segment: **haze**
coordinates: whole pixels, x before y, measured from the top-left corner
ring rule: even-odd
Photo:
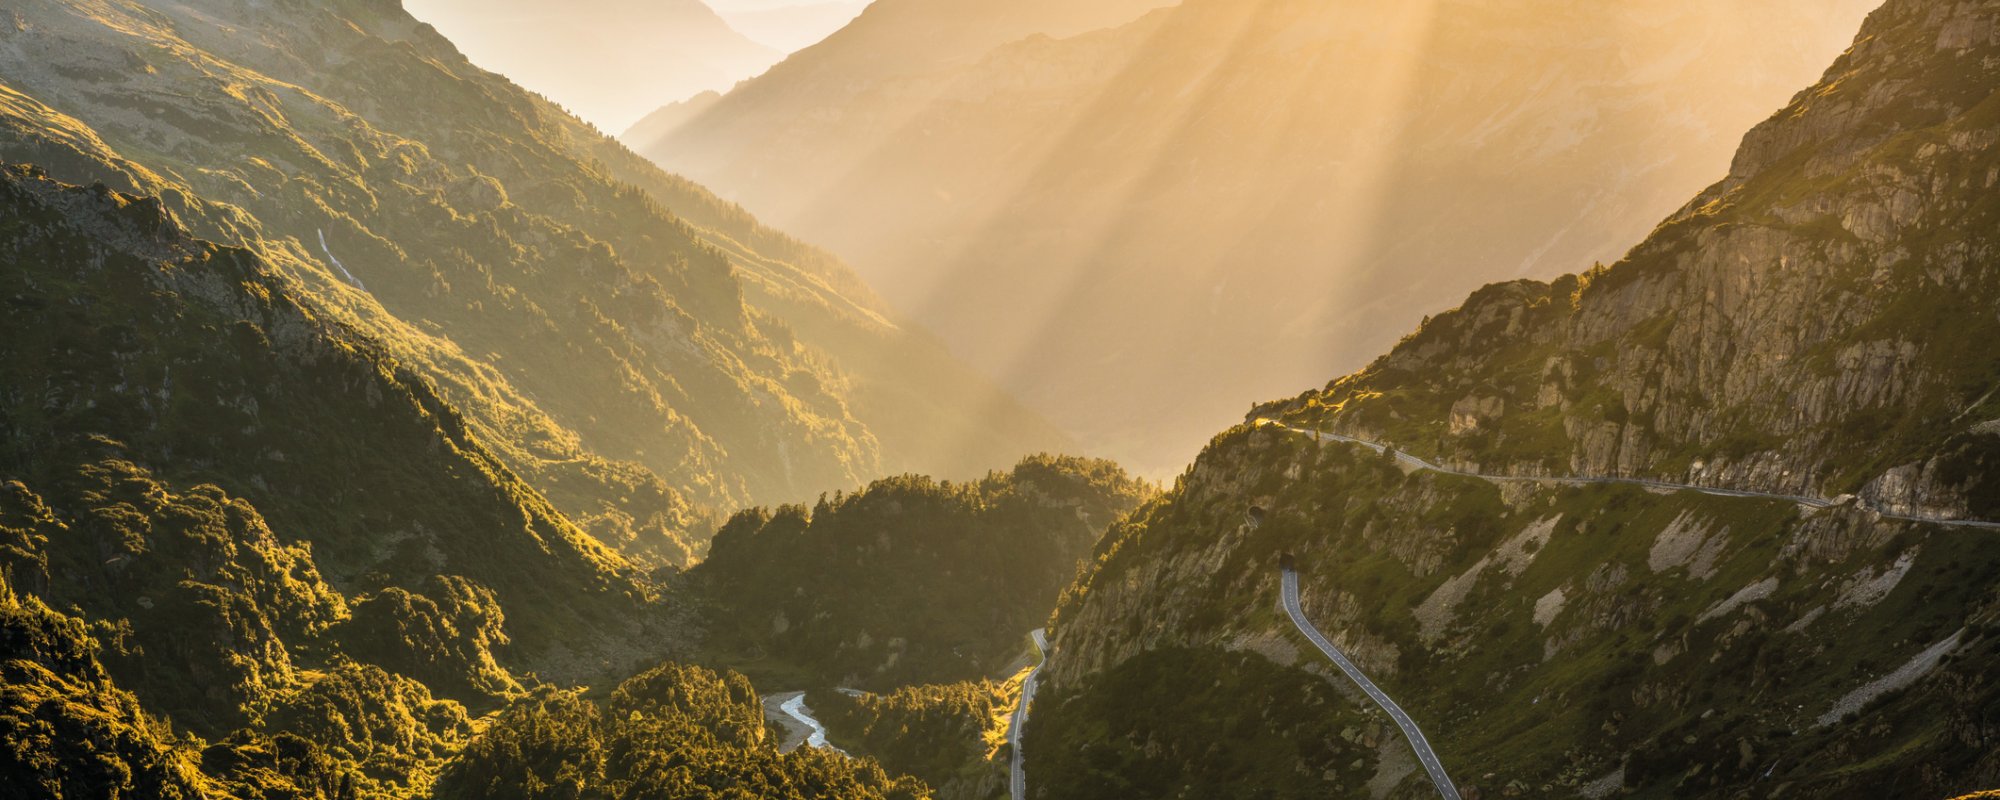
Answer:
[[[1641,1],[1610,5],[1553,0],[1498,6],[1466,0],[1436,0],[1386,9],[1302,0],[1060,0],[882,0],[869,9],[849,0],[687,0],[659,3],[601,0],[576,6],[413,0],[412,6],[478,61],[547,94],[666,168],[695,180],[793,236],[833,249],[892,305],[1085,447],[1159,478],[1175,472],[1254,398],[1294,394],[1364,364],[1418,322],[1488,281],[1555,276],[1612,260],[1693,192],[1726,174],[1737,138],[1845,49],[1870,0]]]
[[[1507,4],[1428,2],[1381,8],[1299,0],[1199,0],[1147,14],[1156,3],[1013,4],[964,0],[950,7],[886,0],[844,30],[724,97],[665,111],[624,138],[662,165],[700,181],[782,228],[839,252],[890,301],[1090,447],[1159,476],[1179,470],[1215,429],[1239,418],[1251,398],[1293,394],[1362,365],[1422,319],[1490,280],[1561,275],[1612,260],[1697,189],[1725,175],[1739,134],[1811,80],[1846,46],[1870,2],[1808,0]]]

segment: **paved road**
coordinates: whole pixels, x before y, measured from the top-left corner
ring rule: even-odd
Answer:
[[[1039,673],[1046,664],[1048,656],[1048,645],[1045,635],[1045,630],[1037,629],[1031,635],[1039,653],[1041,662],[1030,671],[1023,684],[1020,699],[1015,710],[1010,727],[1009,740],[1011,755],[1010,782],[1010,795],[1013,800],[1026,800],[1026,782],[1021,738],[1029,713],[1029,708],[1036,690]]]
[[[1362,672],[1305,617],[1300,605],[1297,573],[1287,565],[1282,572],[1283,604],[1294,625],[1304,634],[1382,709],[1396,722],[1444,800],[1461,800],[1458,790],[1447,774],[1434,750],[1419,728],[1397,704]]]
[[[1729,489],[1633,478],[1603,477],[1537,477],[1494,475],[1447,468],[1398,450],[1394,454],[1399,462],[1417,469],[1482,479],[1493,482],[1529,482],[1571,485],[1631,485],[1670,491],[1694,491],[1709,495],[1786,501],[1813,508],[1826,508],[1834,505],[1834,501],[1821,498]],[[1380,453],[1389,447],[1385,444],[1338,434],[1286,425],[1275,420],[1261,419],[1254,424],[1277,426],[1291,432],[1310,437],[1321,442],[1340,442],[1358,445]],[[1870,505],[1865,501],[1859,501],[1885,518],[1945,525],[2000,530],[2000,522],[1958,519],[1891,513]]]

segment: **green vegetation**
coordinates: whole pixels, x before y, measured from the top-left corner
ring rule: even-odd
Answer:
[[[1324,797],[1363,784],[1374,771],[1375,753],[1362,741],[1382,735],[1328,680],[1296,668],[1277,665],[1256,654],[1176,648],[1148,652],[1127,660],[1079,687],[1040,698],[1024,745],[1032,755],[1031,796],[1037,798],[1235,797],[1287,800]]]
[[[478,432],[424,381],[354,328],[324,320],[294,299],[295,284],[252,251],[223,248],[185,235],[156,202],[103,189],[65,186],[26,166],[0,171],[0,209],[8,222],[0,253],[19,267],[1,300],[34,313],[10,314],[0,326],[0,359],[10,373],[0,404],[0,627],[2,777],[28,797],[100,796],[285,798],[594,796],[929,798],[919,778],[890,779],[875,763],[812,751],[778,755],[746,678],[669,665],[647,671],[601,698],[560,685],[607,684],[687,639],[655,583],[571,522],[490,453]],[[888,582],[910,574],[912,590],[947,594],[939,625],[909,635],[909,671],[988,668],[985,637],[1009,645],[1036,624],[1103,527],[1152,491],[1106,462],[1040,456],[974,484],[899,478],[821,509],[818,538],[791,551],[774,538],[725,539],[715,575],[770,559],[779,580],[864,545],[854,580]],[[984,571],[991,585],[946,591],[942,585]],[[868,619],[892,618],[888,605],[853,604]]]
[[[337,660],[330,670],[305,674],[306,686],[276,703],[264,721],[264,727],[312,742],[338,763],[353,765],[351,784],[361,796],[424,796],[442,768],[472,738],[474,726],[465,709],[454,701],[434,699],[424,684],[370,665]]]
[[[435,576],[424,587],[443,602],[395,586],[354,602],[351,619],[340,633],[355,651],[373,656],[379,663],[437,686],[452,697],[474,703],[517,693],[520,687],[494,659],[493,649],[507,644],[504,615],[491,590],[459,577]]]
[[[457,703],[433,701],[421,685],[368,666],[343,664],[283,701],[267,723],[283,732],[268,736],[244,729],[213,745],[180,737],[145,713],[136,697],[120,689],[96,658],[99,647],[83,621],[54,611],[33,597],[23,598],[0,577],[0,779],[11,797],[107,797],[355,800],[362,797],[509,798],[645,798],[925,800],[932,794],[914,779],[890,780],[873,761],[846,759],[810,749],[780,756],[768,741],[756,694],[742,676],[667,664],[627,680],[600,703],[569,691],[542,689],[512,706],[474,737],[471,723]],[[456,754],[434,787],[442,763]]]
[[[0,316],[0,358],[10,377],[1,398],[0,595],[5,607],[5,785],[29,797],[97,796],[286,798],[419,797],[473,733],[464,701],[488,708],[521,691],[515,669],[566,666],[575,654],[644,658],[648,650],[621,638],[661,624],[649,590],[623,561],[581,533],[469,439],[463,422],[428,389],[347,328],[326,325],[290,301],[285,282],[253,255],[184,237],[150,200],[55,184],[28,167],[0,171],[0,207],[11,224],[0,250],[12,268],[8,302],[37,313]]]
[[[859,493],[824,499],[810,510],[799,505],[742,512],[717,533],[710,558],[690,573],[691,585],[707,598],[712,644],[732,663],[770,657],[799,668],[822,683],[872,688],[978,679],[990,675],[1016,654],[1021,635],[1044,622],[1059,593],[1104,529],[1151,494],[1151,488],[1108,462],[1040,456],[978,482],[955,484],[912,475],[879,481]]]
[[[2000,708],[2000,685],[1979,674],[1999,652],[2000,558],[1982,534],[1924,525],[1877,522],[1864,514],[1836,511],[1804,514],[1791,503],[1614,486],[1508,488],[1477,479],[1400,471],[1358,446],[1324,445],[1271,430],[1241,429],[1218,440],[1202,461],[1194,476],[1108,535],[1096,566],[1065,600],[1056,630],[1063,653],[1111,653],[1107,668],[1047,688],[1029,735],[1056,741],[1028,745],[1037,754],[1123,738],[1103,725],[1186,689],[1113,676],[1155,669],[1195,687],[1228,680],[1232,666],[1194,659],[1169,667],[1141,667],[1161,648],[1270,636],[1308,647],[1276,609],[1279,553],[1298,555],[1307,609],[1424,727],[1455,776],[1493,792],[1517,781],[1529,791],[1566,792],[1625,767],[1627,788],[1639,797],[1704,796],[1755,781],[1764,771],[1799,785],[1893,795],[1941,763],[1954,775],[1981,776],[1994,767],[1977,722]],[[1817,720],[1843,697],[1962,629],[1968,645],[1919,686],[1865,705],[1856,722],[1822,728]],[[1052,773],[1038,755],[1034,785],[1078,786],[1079,775],[1102,768],[1107,787],[1156,778],[1162,765],[1122,758]],[[1254,725],[1271,711],[1247,688],[1206,724],[1219,729]],[[1244,526],[1248,498],[1265,511],[1259,524],[1232,537],[1218,558],[1213,533]],[[1175,620],[1142,649],[1130,617]],[[1373,775],[1340,783],[1350,792]],[[1458,600],[1437,606],[1452,586]],[[1347,714],[1366,705],[1342,699]]]
[[[439,782],[437,799],[516,798],[523,800],[642,798],[705,800],[813,800],[836,797],[857,800],[928,800],[931,792],[913,779],[890,780],[873,761],[851,760],[809,747],[781,756],[767,739],[756,694],[743,676],[669,664],[631,678],[602,702],[564,691],[541,691],[517,703],[477,737]]]
[[[0,441],[0,469],[10,478],[0,500],[7,547],[0,554],[27,590],[129,629],[130,689],[176,713],[202,711],[182,722],[218,734],[253,714],[294,677],[294,656],[347,618],[356,600],[330,587],[376,594],[352,625],[362,634],[417,624],[461,642],[449,648],[481,674],[461,678],[487,693],[507,689],[478,651],[499,644],[497,608],[504,607],[513,656],[530,665],[628,645],[616,639],[645,618],[650,593],[627,563],[579,530],[494,458],[430,387],[351,330],[326,323],[292,301],[285,281],[252,254],[185,238],[152,203],[103,190],[63,188],[22,167],[0,178],[0,206],[29,226],[4,242],[17,271],[11,301],[47,310],[0,318],[0,359],[10,378],[0,406],[10,434]],[[368,652],[431,681],[443,677],[420,666],[447,656],[425,651],[399,661],[386,645],[407,631],[390,631]],[[398,607],[393,589],[427,597]],[[428,606],[429,620],[404,614]]]
[[[1005,793],[1008,765],[1005,746],[1011,715],[1019,700],[1020,683],[983,681],[927,686],[904,687],[887,694],[850,695],[839,692],[814,693],[814,711],[845,750],[878,759],[890,773],[913,775],[935,789],[941,800],[989,800]]]
[[[54,798],[136,796],[168,798],[198,798],[203,784],[191,753],[171,746],[171,734],[147,717],[134,696],[117,688],[95,657],[97,648],[82,621],[56,612],[34,598],[21,598],[0,574],[0,772],[0,783],[21,796]]]

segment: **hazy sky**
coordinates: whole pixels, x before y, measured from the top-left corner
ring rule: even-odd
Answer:
[[[737,82],[760,73],[791,52],[823,39],[865,9],[867,0],[637,0],[585,0],[559,5],[537,0],[406,0],[406,9],[435,26],[474,62],[547,96],[614,135],[648,113],[706,90],[726,91]]]
[[[826,0],[713,0],[707,4],[718,12],[750,11],[783,8],[791,8],[821,4]]]

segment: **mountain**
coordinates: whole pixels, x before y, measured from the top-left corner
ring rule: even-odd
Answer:
[[[788,50],[747,37],[700,0],[596,0],[558,5],[520,0],[498,3],[469,0],[412,0],[404,5],[413,16],[433,25],[473,61],[550,98],[604,130],[619,131],[659,105],[709,91],[725,89],[776,64]]]
[[[718,0],[716,9],[731,26],[752,40],[787,53],[795,52],[821,41],[853,20],[869,5],[869,0],[832,0],[825,2],[814,0]]]
[[[776,233],[462,58],[391,3],[42,3],[0,13],[0,305],[0,674],[0,781],[9,796],[317,798],[487,796],[492,775],[526,775],[518,785],[623,795],[634,781],[780,796],[929,797],[921,783],[887,778],[872,761],[779,752],[754,721],[760,703],[741,677],[661,664],[699,642],[693,604],[658,579],[695,556],[718,509],[765,491],[781,498],[832,478],[851,484],[893,457],[855,415],[875,414],[945,457],[980,459],[986,421],[930,427],[974,408],[1038,425],[887,313],[836,260]],[[678,755],[675,762],[566,763],[546,749],[578,741]],[[589,686],[615,691],[601,712],[578,697]]]
[[[42,3],[9,12],[0,71],[0,159],[41,165],[56,179],[154,197],[197,237],[250,249],[292,281],[296,301],[378,343],[393,360],[430,384],[502,463],[597,538],[646,566],[690,564],[725,511],[756,501],[781,502],[899,471],[975,476],[1034,451],[1063,448],[1064,439],[948,355],[925,333],[895,316],[834,258],[779,234],[685,180],[663,173],[548,103],[467,62],[444,38],[391,5],[344,0],[273,7],[217,0],[191,3]]]
[[[664,139],[691,115],[688,106],[706,107],[704,98],[666,106],[638,122],[620,138],[663,163],[698,166],[730,157],[732,135],[761,139],[774,133],[769,126],[797,124],[801,117],[837,111],[880,84],[911,76],[924,75],[975,60],[994,48],[1027,36],[1064,36],[1124,23],[1154,8],[1169,4],[1169,0],[1015,0],[874,0],[858,17],[819,43],[792,54],[769,71],[728,92],[728,99],[719,108],[701,113],[701,137]]]
[[[5,566],[22,592],[106,619],[137,619],[120,636],[152,655],[141,671],[186,705],[164,703],[171,710],[212,708],[217,698],[243,693],[235,708],[255,708],[264,682],[289,675],[284,640],[321,634],[344,618],[372,613],[342,602],[341,594],[385,589],[513,609],[511,653],[552,673],[595,649],[592,638],[634,635],[645,593],[630,565],[571,523],[504,466],[430,384],[375,343],[298,302],[295,280],[254,252],[189,238],[162,201],[58,184],[31,167],[7,167],[0,197],[8,209],[5,245],[10,269],[3,355],[8,377],[4,406]],[[194,632],[223,642],[259,643],[257,660],[202,661],[201,648],[181,641]],[[504,639],[467,628],[469,663],[483,663]]]
[[[765,729],[758,696],[742,675],[660,662],[699,640],[683,601],[584,532],[506,467],[430,382],[352,325],[314,313],[307,285],[259,251],[192,238],[163,200],[62,184],[31,165],[0,168],[0,262],[9,265],[0,353],[8,377],[0,400],[0,726],[0,776],[11,797],[113,796],[279,798],[628,796],[635,786],[686,793],[691,785],[772,797],[931,798],[921,781],[889,777],[876,762],[805,750],[783,755]],[[1039,458],[981,484],[990,513],[923,521],[978,539],[979,556],[1040,567],[1036,580],[995,586],[1043,616],[1107,518],[1138,503],[1143,489],[1103,462]],[[918,532],[884,523],[882,533],[924,545]],[[930,656],[929,641],[916,635],[913,656]]]
[[[1295,630],[1280,607],[1280,557],[1291,554],[1301,574],[1304,613],[1417,722],[1466,796],[1707,797],[1945,797],[2000,783],[1996,660],[2000,660],[2000,555],[1987,528],[1943,520],[2000,518],[2000,387],[1999,308],[2000,3],[1890,0],[1821,80],[1745,136],[1727,177],[1698,194],[1616,264],[1551,281],[1496,283],[1428,322],[1367,368],[1300,397],[1254,410],[1258,420],[1220,435],[1172,490],[1114,529],[1055,622],[1055,648],[1025,746],[1034,798],[1164,796],[1230,776],[1233,795],[1423,797],[1435,794],[1397,729]],[[1394,446],[1387,454],[1285,428],[1324,429]],[[1331,717],[1298,718],[1304,691]]]
[[[652,662],[685,640],[674,614],[628,563],[583,532],[503,465],[427,381],[355,330],[300,303],[296,280],[252,251],[190,238],[162,200],[60,184],[32,167],[10,166],[0,173],[0,249],[9,268],[0,352],[8,378],[0,403],[0,627],[0,668],[8,675],[0,701],[0,772],[31,797],[82,794],[212,795],[218,783],[238,797],[285,796],[284,783],[402,796],[418,790],[471,732],[466,708],[487,709],[521,693],[520,675],[578,682]]]
[[[1838,53],[1873,0],[1603,4],[1556,0],[1508,4],[1192,0],[1105,31],[987,39],[967,47],[927,26],[887,24],[896,7],[879,4],[841,34],[721,97],[678,107],[624,136],[644,154],[859,264],[891,302],[937,330],[950,347],[1094,449],[1149,474],[1167,474],[1185,464],[1213,430],[1242,414],[1241,398],[1274,395],[1363,364],[1409,327],[1482,281],[1552,276],[1573,265],[1613,261],[1663,215],[1725,170],[1735,134],[1755,123]],[[873,18],[880,32],[865,46],[841,47]]]
[[[1107,461],[1037,456],[980,481],[955,484],[914,475],[888,479],[814,505],[742,511],[717,533],[710,557],[687,575],[693,593],[705,599],[708,645],[724,663],[772,663],[803,674],[813,684],[888,691],[900,686],[984,679],[1018,655],[1027,632],[1041,626],[1105,529],[1152,495],[1152,488]]]

